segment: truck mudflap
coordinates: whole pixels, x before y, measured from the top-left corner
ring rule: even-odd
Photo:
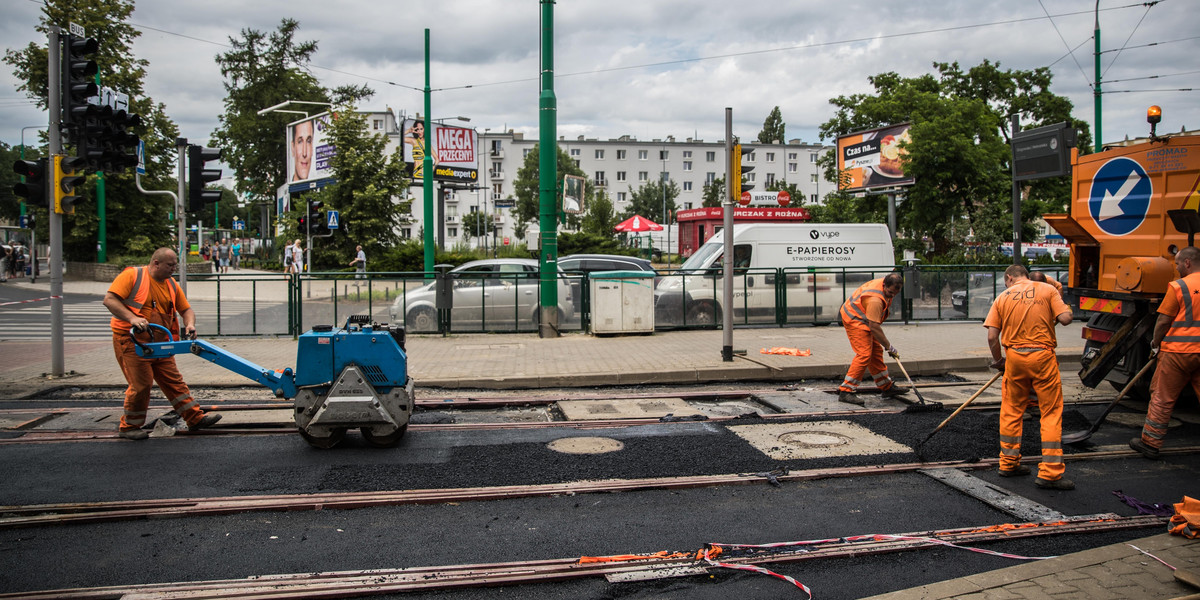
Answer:
[[[1119,362],[1129,354],[1136,344],[1148,338],[1157,319],[1157,313],[1148,309],[1142,302],[1141,305],[1133,315],[1116,331],[1108,342],[1099,348],[1090,348],[1081,359],[1082,368],[1079,373],[1080,380],[1086,386],[1094,388],[1102,382]]]

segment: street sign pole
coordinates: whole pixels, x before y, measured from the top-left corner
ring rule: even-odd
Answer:
[[[733,362],[732,317],[733,295],[733,218],[735,199],[733,195],[735,187],[733,183],[735,164],[740,166],[741,154],[734,151],[732,124],[732,108],[728,106],[725,110],[725,140],[727,161],[726,170],[726,192],[723,198],[723,233],[724,247],[722,264],[723,270],[723,288],[722,301],[725,308],[722,312],[722,344],[721,355],[724,362]]]
[[[62,215],[53,209],[54,187],[54,175],[47,172],[47,193],[46,206],[51,207],[48,213],[48,221],[50,249],[51,376],[60,377],[65,375],[63,317],[63,262]],[[48,77],[49,153],[53,157],[63,152],[60,123],[61,117],[61,57],[60,28],[52,25],[49,29],[48,52]]]

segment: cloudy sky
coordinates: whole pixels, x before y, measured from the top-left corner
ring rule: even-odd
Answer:
[[[554,9],[556,91],[560,136],[608,139],[628,134],[640,139],[697,137],[711,142],[724,137],[724,107],[733,107],[735,136],[754,138],[772,107],[780,106],[789,138],[817,142],[817,127],[833,115],[829,98],[871,90],[866,77],[891,70],[907,77],[932,72],[931,63],[958,61],[965,69],[989,58],[1007,69],[1052,68],[1055,92],[1073,101],[1076,117],[1094,124],[1092,95],[1095,0],[924,0],[917,2],[794,0],[559,0]],[[246,28],[270,32],[286,17],[300,21],[300,39],[320,42],[311,70],[325,86],[368,83],[377,93],[363,109],[416,113],[422,110],[424,28],[431,29],[433,117],[468,116],[479,131],[512,129],[537,136],[540,6],[535,0],[280,1],[210,0],[203,2],[139,0],[130,22],[143,32],[133,51],[150,62],[145,88],[194,143],[208,140],[223,106],[222,78],[212,57],[228,49],[228,39]],[[1104,91],[1103,135],[1105,142],[1147,134],[1145,107],[1154,103],[1164,108],[1159,133],[1200,128],[1200,35],[1197,0],[1163,0],[1150,6],[1131,0],[1099,0]],[[22,127],[47,123],[46,115],[15,91],[15,81],[6,65],[0,69],[0,141],[19,144]],[[39,1],[7,0],[0,36],[5,48],[18,48],[38,39],[34,27],[40,15]]]

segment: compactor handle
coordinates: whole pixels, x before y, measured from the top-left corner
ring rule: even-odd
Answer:
[[[161,325],[149,323],[147,325],[151,340],[151,343],[154,343],[154,328],[160,329],[166,333],[168,342],[175,341],[173,335],[169,329]],[[129,334],[134,343],[142,349],[144,355],[149,355],[153,354],[153,348],[138,340],[135,335],[135,328],[131,326]]]

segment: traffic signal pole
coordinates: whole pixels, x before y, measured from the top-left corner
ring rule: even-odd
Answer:
[[[539,338],[559,337],[557,246],[557,113],[557,104],[553,84],[553,12],[554,0],[541,0],[541,90],[539,100],[539,225],[540,257],[539,261],[540,285],[540,307]]]
[[[53,210],[54,196],[54,176],[48,174],[46,188],[47,192],[46,205],[51,208],[48,212],[50,283],[51,377],[61,377],[65,374],[63,316],[63,264],[62,215]],[[61,104],[62,64],[61,56],[60,29],[56,26],[50,26],[48,36],[48,76],[49,154],[53,156],[62,154],[63,150],[60,122],[62,108]]]
[[[740,174],[741,152],[734,150],[732,123],[732,108],[728,106],[725,110],[725,141],[727,161],[726,170],[726,192],[722,203],[723,209],[723,240],[724,246],[722,263],[723,271],[723,288],[722,301],[725,308],[722,312],[722,344],[721,355],[724,362],[733,362],[732,316],[733,298],[733,225],[734,207],[737,200],[734,196],[740,188]]]

